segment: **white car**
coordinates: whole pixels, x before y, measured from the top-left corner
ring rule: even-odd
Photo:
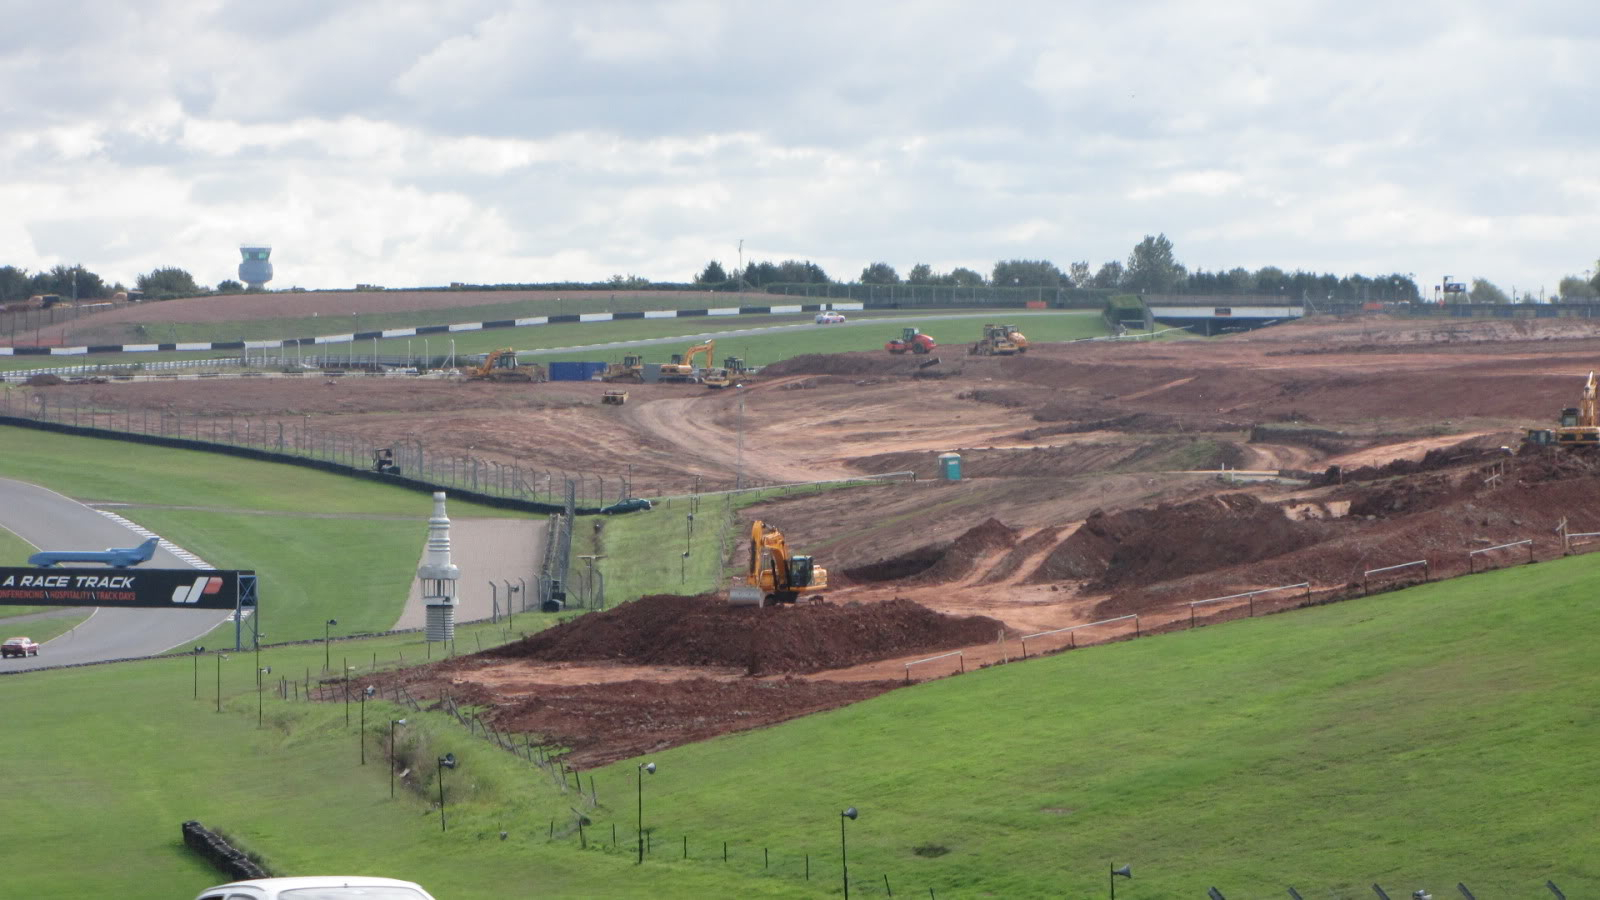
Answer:
[[[313,876],[257,879],[235,882],[210,888],[202,892],[196,900],[436,900],[417,883],[381,877],[355,876]]]
[[[829,311],[817,314],[814,320],[816,324],[834,324],[846,322],[846,317],[841,313]]]

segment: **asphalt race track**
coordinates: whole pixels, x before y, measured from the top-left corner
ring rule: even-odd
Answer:
[[[37,657],[0,659],[0,672],[154,655],[200,637],[227,619],[229,612],[215,610],[99,608],[77,628],[43,644]],[[144,538],[84,505],[48,489],[22,482],[0,478],[0,524],[34,546],[44,549],[98,550],[138,545]],[[146,566],[153,568],[191,568],[190,564],[159,547]],[[16,634],[27,634],[25,622],[16,623]],[[0,639],[13,635],[8,630]]]

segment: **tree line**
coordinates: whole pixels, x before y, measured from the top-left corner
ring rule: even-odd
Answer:
[[[1418,301],[1423,299],[1411,274],[1337,276],[1268,266],[1253,271],[1240,267],[1219,271],[1190,270],[1176,259],[1172,242],[1163,234],[1145,236],[1124,261],[1111,259],[1094,268],[1088,261],[1071,262],[1064,271],[1049,260],[1010,259],[997,261],[987,275],[962,266],[940,273],[924,262],[913,265],[903,277],[890,262],[874,262],[864,267],[855,282],[876,285],[931,285],[965,287],[999,287],[1097,289],[1143,294],[1245,295],[1294,299],[1364,301]],[[787,260],[779,263],[752,260],[740,271],[736,266],[731,273],[713,260],[693,280],[709,288],[761,287],[771,284],[836,284],[819,265],[809,261]]]
[[[0,303],[9,303],[40,295],[56,295],[64,299],[103,299],[128,290],[121,282],[109,282],[101,276],[80,264],[71,266],[57,265],[50,269],[31,273],[24,268],[12,265],[0,266]],[[137,276],[134,287],[149,299],[166,299],[212,293],[211,289],[197,284],[191,274],[182,268],[167,266]],[[215,293],[243,292],[245,286],[236,281],[224,280],[217,285]]]

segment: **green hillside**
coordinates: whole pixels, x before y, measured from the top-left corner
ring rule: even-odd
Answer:
[[[177,825],[190,817],[226,829],[285,873],[361,870],[415,877],[451,900],[531,892],[558,897],[824,896],[838,892],[839,809],[856,805],[862,815],[848,824],[852,895],[883,896],[884,875],[901,896],[1098,896],[1110,862],[1134,866],[1118,893],[1131,898],[1202,896],[1214,884],[1229,898],[1280,896],[1292,884],[1306,897],[1365,897],[1377,881],[1398,898],[1421,886],[1441,897],[1461,880],[1482,897],[1537,896],[1548,877],[1574,898],[1600,888],[1600,864],[1587,853],[1600,770],[1588,748],[1600,735],[1593,697],[1600,673],[1590,636],[1600,624],[1595,558],[1574,557],[1308,610],[1046,657],[894,691],[870,702],[762,730],[649,755],[659,768],[644,787],[653,851],[646,867],[631,863],[637,759],[591,772],[600,797],[583,839],[562,830],[578,798],[441,714],[376,701],[368,711],[368,766],[357,763],[360,733],[341,705],[274,700],[277,678],[316,679],[326,652],[357,671],[414,663],[424,650],[414,635],[266,649],[261,663],[274,667],[259,728],[250,654],[112,665],[0,678],[8,720],[21,726],[0,730],[1,788],[30,806],[0,826],[0,864],[20,897],[168,897],[219,880],[180,849]],[[127,454],[116,478],[13,452],[2,466],[67,490],[82,477],[101,498],[140,497],[146,482],[170,477],[167,504],[192,502],[224,472],[163,470],[164,461]],[[309,498],[381,509],[393,502],[381,485],[283,480],[251,502],[300,510]],[[401,747],[414,786],[391,803],[385,766],[371,764],[391,716],[410,718]],[[203,523],[219,556],[259,554],[260,531]],[[518,625],[463,629],[458,648],[485,646],[547,623],[546,616],[518,616]],[[439,832],[432,761],[453,751],[463,767],[446,775],[450,831]],[[673,533],[648,552],[677,555],[682,525],[663,514]],[[112,865],[79,864],[85,846]]]

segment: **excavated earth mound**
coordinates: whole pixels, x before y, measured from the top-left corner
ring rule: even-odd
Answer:
[[[963,580],[974,572],[979,562],[988,554],[1013,547],[1016,543],[1016,531],[991,517],[947,544],[927,545],[889,559],[842,571],[843,575],[852,582],[904,581],[914,583],[943,583]]]
[[[1326,539],[1326,525],[1319,521],[1293,521],[1280,508],[1247,494],[1226,494],[1187,503],[1107,514],[1098,511],[1087,518],[1081,527],[1048,555],[1029,579],[1033,583],[1069,580],[1088,580],[1090,590],[1108,590],[1145,585],[1206,571],[1271,558]]]
[[[955,648],[993,639],[1002,624],[987,617],[951,618],[903,598],[865,606],[800,603],[792,607],[733,608],[717,595],[692,596],[654,595],[599,613],[592,613],[484,654],[488,656],[546,661],[623,661],[638,664],[742,667],[750,675],[812,672],[845,667],[899,655]]]

